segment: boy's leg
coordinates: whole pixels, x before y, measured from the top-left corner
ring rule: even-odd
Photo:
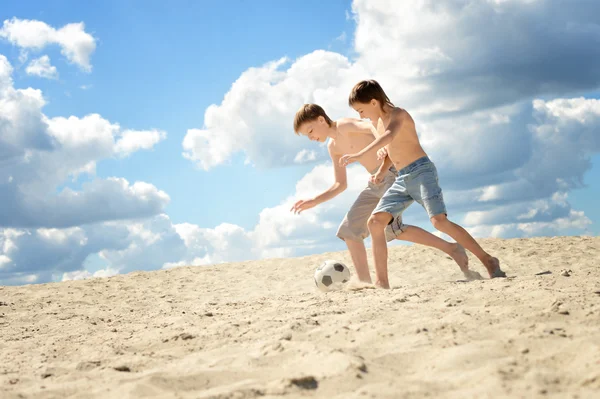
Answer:
[[[401,221],[401,214],[413,201],[406,189],[403,175],[398,175],[394,182],[381,198],[368,221],[368,228],[372,238],[372,245],[376,276],[376,285],[382,288],[389,288],[387,265],[388,254],[387,243],[391,235],[391,239],[401,233],[403,225],[399,222],[398,226],[394,226],[393,220]],[[392,216],[397,215],[395,219]]]
[[[436,229],[448,235],[474,254],[483,264],[486,268],[490,277],[490,278],[501,277],[506,277],[506,274],[500,269],[499,260],[486,252],[468,232],[462,227],[447,219],[447,215],[443,213],[431,217],[431,222]]]
[[[338,229],[336,236],[345,241],[349,251],[358,277],[361,282],[372,283],[369,271],[366,249],[363,240],[369,236],[369,232],[367,226],[367,222],[373,210],[378,203],[383,193],[394,182],[394,174],[390,173],[381,184],[377,184],[369,183],[359,195],[344,218]]]
[[[366,249],[363,241],[358,241],[351,239],[344,239],[350,253],[358,278],[362,282],[370,283],[372,282],[369,270]]]
[[[392,214],[385,212],[379,212],[373,214],[369,219],[368,226],[371,236],[376,278],[375,285],[386,289],[390,288],[389,283],[387,267],[388,252],[386,234],[386,227],[392,219]]]
[[[464,273],[468,271],[468,257],[462,245],[456,243],[452,243],[445,240],[419,227],[410,225],[403,225],[400,234],[393,238],[435,248],[442,251],[453,258],[463,272]],[[387,241],[390,241],[389,236]]]
[[[437,230],[450,236],[459,244],[470,251],[479,258],[486,268],[491,278],[498,277],[506,277],[506,275],[500,268],[498,259],[485,252],[469,233],[463,228],[447,219],[447,213],[435,165],[431,162],[421,166],[414,174],[410,186],[408,190],[415,199],[424,207],[428,214],[433,225]]]

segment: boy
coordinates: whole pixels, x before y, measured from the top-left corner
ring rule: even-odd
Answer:
[[[447,219],[447,213],[435,166],[421,147],[412,118],[406,110],[394,106],[381,87],[374,79],[357,83],[352,90],[349,99],[349,104],[361,117],[370,119],[373,124],[377,123],[385,133],[378,135],[376,130],[377,138],[362,150],[342,156],[339,162],[341,167],[355,161],[362,162],[373,157],[382,147],[386,147],[386,153],[398,172],[395,182],[383,196],[367,222],[372,238],[376,275],[376,285],[383,288],[389,288],[387,268],[387,247],[385,231],[387,226],[391,224],[404,231],[405,227],[402,223],[402,212],[415,200],[423,206],[435,228],[451,237],[459,244],[473,253],[484,264],[491,278],[507,276],[500,268],[498,259],[485,252],[465,229]]]
[[[339,163],[342,154],[362,150],[375,140],[373,125],[369,122],[350,118],[346,118],[335,121],[331,120],[322,108],[315,104],[305,104],[297,111],[294,121],[294,133],[305,135],[312,141],[324,142],[330,138],[327,148],[333,163],[335,183],[327,190],[313,198],[296,202],[290,211],[298,213],[314,207],[333,198],[345,190],[347,186],[346,168]],[[336,234],[341,239],[345,241],[351,256],[359,281],[371,283],[366,251],[363,240],[369,235],[367,221],[382,196],[395,181],[396,173],[391,161],[388,157],[382,156],[383,162],[379,160],[377,154],[371,153],[363,157],[359,161],[371,175],[368,185],[362,191],[344,218]],[[386,229],[385,234],[390,241],[396,238],[437,248],[449,255],[454,259],[468,279],[478,279],[482,278],[479,274],[468,269],[468,258],[463,247],[457,244],[448,242],[418,227],[404,225],[401,232],[394,232],[392,225]]]

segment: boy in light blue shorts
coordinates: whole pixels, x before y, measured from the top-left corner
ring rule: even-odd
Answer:
[[[357,82],[349,97],[349,105],[357,111],[361,117],[370,119],[377,127],[377,139],[356,154],[347,154],[340,158],[340,165],[345,166],[352,162],[359,161],[385,147],[387,155],[393,163],[398,173],[396,180],[380,200],[368,222],[368,226],[372,237],[374,259],[377,285],[383,288],[389,288],[387,265],[387,246],[385,230],[389,224],[397,235],[405,229],[402,220],[402,212],[415,201],[424,207],[433,225],[437,230],[450,236],[458,243],[478,257],[486,268],[491,278],[507,276],[500,268],[499,260],[486,252],[465,229],[449,220],[438,178],[437,170],[421,146],[417,134],[414,121],[406,110],[394,106],[379,84],[373,80]]]

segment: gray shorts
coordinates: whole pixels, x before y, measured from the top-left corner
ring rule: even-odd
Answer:
[[[439,214],[447,214],[442,191],[439,185],[437,170],[434,164],[429,158],[425,156],[417,160],[400,170],[395,181],[389,189],[383,196],[373,213],[377,213],[386,212],[391,214],[393,218],[389,224],[397,228],[402,225],[402,213],[415,201],[422,205],[430,218]]]
[[[383,181],[378,184],[374,184],[369,181],[367,187],[360,193],[341,223],[336,234],[340,239],[344,240],[351,239],[349,240],[361,241],[368,237],[369,233],[367,223],[370,216],[384,194],[393,184],[396,178],[396,172],[393,167],[387,171]],[[391,225],[386,230],[386,235],[387,241],[391,241],[397,237]]]

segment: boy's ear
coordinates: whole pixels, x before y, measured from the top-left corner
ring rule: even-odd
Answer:
[[[371,101],[371,105],[375,107],[378,105],[378,101],[376,99],[372,99]]]
[[[325,123],[325,120],[323,116],[318,116],[317,121],[321,124]]]

